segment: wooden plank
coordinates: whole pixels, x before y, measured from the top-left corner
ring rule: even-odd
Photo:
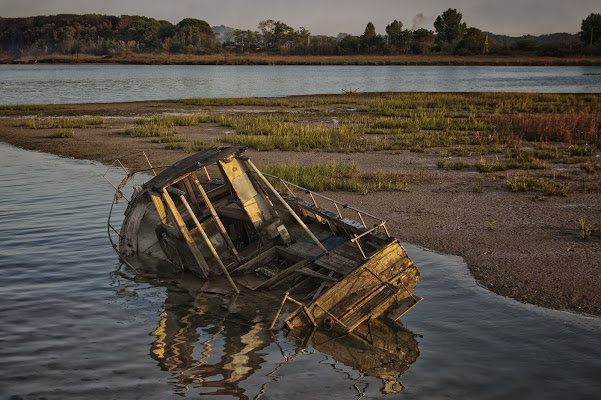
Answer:
[[[390,319],[394,321],[398,320],[401,317],[413,307],[423,300],[423,298],[413,295],[411,295],[398,302],[397,306],[392,309],[392,310],[388,312],[386,316]]]
[[[155,193],[150,193],[150,195],[158,215],[160,219],[163,224],[167,224],[167,215],[165,210],[164,205],[159,195]]]
[[[213,218],[222,236],[225,240],[232,253],[240,263],[241,259],[230,237],[221,221],[221,220],[198,179],[194,173],[190,173],[190,178],[196,185],[201,195]]]
[[[313,296],[311,301],[315,301],[318,298],[322,291],[328,283],[327,281],[323,281],[317,290],[316,290],[314,295]],[[328,275],[329,277],[333,277],[334,273],[334,271],[331,271]]]
[[[191,173],[182,181],[184,185],[186,193],[192,202],[196,205],[198,205],[198,199],[194,190],[192,173]]]
[[[272,277],[266,280],[252,290],[257,290],[262,288],[266,288],[266,287],[270,289],[277,286],[279,283],[288,277],[293,274],[299,269],[304,267],[312,261],[310,260],[306,259],[298,262],[289,267]]]
[[[315,263],[317,265],[327,269],[338,273],[342,275],[346,275],[354,270],[358,266],[362,263],[352,260],[351,260],[338,254],[332,253],[330,255],[319,258]]]
[[[205,260],[193,239],[176,207],[166,189],[165,187],[163,190],[163,198],[170,211],[171,215],[183,236],[188,246],[200,269],[201,274],[207,279],[210,271],[210,270]]]
[[[143,185],[146,187],[161,191],[166,187],[170,185],[187,173],[198,170],[202,166],[214,164],[218,161],[231,155],[239,151],[240,150],[236,147],[231,146],[217,149],[211,149],[201,153],[197,153],[177,162]]]
[[[336,279],[322,274],[314,271],[306,267],[302,267],[304,268],[299,269],[299,273],[310,277],[324,280],[332,282],[336,282],[338,280]]]
[[[277,251],[276,247],[273,247],[261,253],[252,259],[231,271],[232,274],[236,273],[237,274],[245,273],[249,271],[258,266],[258,264],[268,262],[277,256]]]
[[[287,249],[288,251],[296,254],[302,257],[306,257],[308,256],[314,258],[319,256],[323,254],[322,250],[313,243],[301,242],[297,242],[290,245]]]

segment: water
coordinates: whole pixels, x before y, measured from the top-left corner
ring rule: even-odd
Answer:
[[[361,92],[502,92],[507,91],[530,92],[577,93],[599,93],[601,89],[601,67],[534,67],[456,66],[155,66],[133,65],[0,65],[0,104],[20,104],[89,103],[176,99],[194,97],[234,97],[245,96],[266,97],[329,93],[342,93],[342,89],[357,89]]]
[[[137,277],[125,268],[119,269],[117,257],[107,242],[106,219],[113,190],[101,177],[107,168],[92,162],[61,158],[0,144],[0,264],[3,270],[0,293],[0,399],[164,399],[210,395],[217,398],[317,398],[346,399],[360,396],[409,399],[464,398],[493,399],[521,398],[536,399],[597,399],[601,389],[601,319],[525,305],[495,295],[475,283],[462,259],[406,246],[423,275],[415,293],[426,298],[402,319],[405,326],[419,336],[400,330],[399,359],[406,350],[408,363],[397,371],[405,390],[384,396],[382,374],[373,368],[362,374],[349,357],[364,354],[364,348],[339,348],[335,354],[326,346],[301,348],[298,343],[277,332],[275,342],[258,314],[254,321],[241,319],[234,309],[226,310],[227,298],[204,295],[195,300],[179,282]]]

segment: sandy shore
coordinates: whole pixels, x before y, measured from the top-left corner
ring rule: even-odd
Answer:
[[[330,195],[389,220],[390,232],[401,240],[439,252],[462,256],[478,282],[498,294],[545,307],[568,310],[601,316],[601,239],[598,233],[586,240],[581,239],[578,220],[582,218],[597,225],[601,222],[601,197],[598,192],[574,192],[565,197],[557,196],[544,197],[532,192],[512,193],[502,181],[484,177],[476,171],[456,171],[437,168],[438,155],[403,151],[393,154],[380,152],[348,154],[313,152],[257,152],[252,150],[247,152],[259,167],[268,163],[296,161],[305,164],[321,162],[355,160],[363,171],[382,169],[409,174],[408,191],[382,192],[366,195],[339,192]],[[67,157],[96,160],[107,164],[122,156],[144,150],[156,166],[170,164],[185,156],[182,150],[166,150],[163,144],[152,143],[151,138],[133,138],[119,133],[125,124],[132,123],[136,117],[165,113],[198,111],[203,109],[169,102],[157,103],[95,104],[71,106],[63,109],[0,111],[0,140],[23,148],[48,152]],[[17,122],[34,115],[61,116],[104,116],[108,125],[101,128],[74,129],[74,136],[66,139],[51,139],[49,130],[15,127]],[[210,124],[180,127],[178,135],[184,135],[190,140],[208,141],[232,129]],[[233,110],[224,108],[216,111],[229,112]]]

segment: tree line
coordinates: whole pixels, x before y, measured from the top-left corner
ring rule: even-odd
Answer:
[[[436,18],[433,30],[421,28],[413,30],[404,29],[402,22],[394,19],[385,29],[386,35],[378,34],[373,23],[368,22],[361,36],[342,33],[335,37],[323,35],[314,35],[303,27],[295,29],[283,22],[270,19],[259,22],[257,30],[244,30],[227,28],[217,36],[208,23],[200,19],[186,18],[176,24],[141,16],[124,15],[119,17],[93,14],[79,15],[66,14],[23,18],[0,18],[0,52],[12,56],[77,55],[81,53],[101,56],[128,53],[213,54],[221,52],[230,53],[260,53],[292,55],[382,55],[438,53],[460,55],[497,54],[503,55],[532,53],[557,56],[578,54],[601,55],[601,14],[591,14],[582,21],[581,30],[579,36],[564,34],[548,35],[546,42],[534,37],[513,38],[489,33],[475,27],[469,27],[463,20],[462,14],[455,9],[449,8]]]
[[[179,54],[211,54],[220,50],[212,30],[207,22],[189,17],[174,25],[167,21],[140,16],[123,15],[119,17],[93,14],[79,15],[62,14],[53,16],[40,16],[25,18],[0,18],[0,50],[14,56],[24,55],[37,56],[56,54],[79,54],[108,55],[127,52],[148,53],[161,52]]]

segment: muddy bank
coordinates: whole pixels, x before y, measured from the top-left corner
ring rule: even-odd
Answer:
[[[596,192],[573,192],[565,196],[542,196],[532,192],[512,193],[502,179],[496,180],[474,171],[440,169],[437,165],[438,155],[433,153],[414,153],[408,151],[346,154],[314,152],[265,152],[247,151],[257,166],[273,163],[294,161],[304,164],[333,161],[354,160],[364,172],[382,169],[408,174],[407,191],[382,192],[366,195],[339,192],[331,195],[389,220],[390,232],[402,240],[437,251],[461,256],[466,260],[472,273],[479,282],[498,294],[547,307],[601,315],[601,241],[598,233],[586,240],[580,239],[579,218],[598,225],[601,220],[601,196]],[[204,109],[169,102],[78,105],[57,109],[25,110],[0,110],[0,140],[23,148],[50,152],[58,155],[110,163],[116,158],[144,150],[155,165],[167,165],[186,156],[182,150],[166,150],[164,144],[153,143],[151,138],[134,138],[121,134],[125,125],[133,123],[134,118],[156,114],[199,111]],[[73,137],[59,139],[49,138],[53,130],[24,128],[15,126],[27,116],[101,116],[106,119],[106,125],[98,128],[73,128]],[[188,140],[208,142],[232,130],[215,124],[180,127],[178,136],[185,136]],[[244,112],[243,107],[212,109],[213,112]]]

